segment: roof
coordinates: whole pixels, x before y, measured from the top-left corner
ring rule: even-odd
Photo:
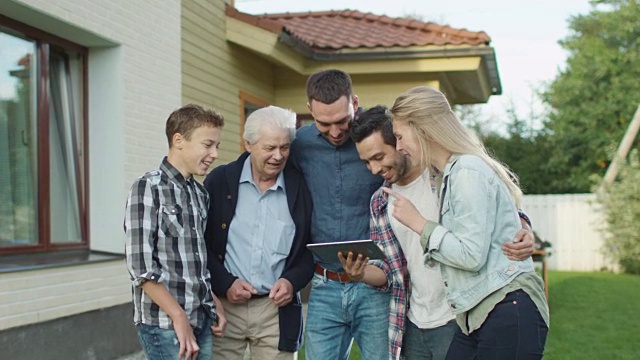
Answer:
[[[475,32],[464,29],[457,29],[449,26],[403,18],[394,18],[351,10],[253,15],[242,13],[228,5],[226,15],[275,33],[286,32],[312,49],[318,51],[335,51],[343,49],[371,48],[382,47],[402,47],[436,45],[488,45],[492,39],[483,31]]]

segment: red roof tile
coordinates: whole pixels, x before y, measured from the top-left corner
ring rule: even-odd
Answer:
[[[463,29],[458,29],[433,23],[401,18],[394,18],[349,10],[337,11],[252,15],[242,13],[233,8],[228,7],[227,15],[273,32],[278,33],[284,30],[313,49],[323,51],[333,51],[345,48],[403,47],[431,45],[453,45],[464,44],[471,45],[488,44],[492,39],[484,32],[474,32]]]

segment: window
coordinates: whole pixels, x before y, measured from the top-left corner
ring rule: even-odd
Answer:
[[[0,15],[0,168],[0,253],[11,253],[88,247],[86,223],[86,158],[85,154],[86,134],[85,122],[87,49],[12,20]]]
[[[245,151],[244,144],[243,136],[244,130],[244,125],[247,118],[251,113],[260,108],[265,107],[269,105],[267,101],[251,95],[240,90],[239,100],[240,98],[240,151],[241,153]]]
[[[310,114],[297,114],[297,117],[296,128],[298,128],[309,125],[313,124],[315,121],[312,115]]]

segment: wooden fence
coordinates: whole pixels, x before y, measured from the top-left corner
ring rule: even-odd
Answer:
[[[532,220],[534,231],[542,238],[550,242],[552,246],[548,251],[552,254],[547,259],[547,267],[552,270],[575,271],[597,271],[602,269],[617,270],[617,265],[604,256],[602,251],[604,235],[601,230],[605,227],[604,216],[600,205],[596,201],[595,194],[564,194],[560,195],[524,195],[522,207]]]

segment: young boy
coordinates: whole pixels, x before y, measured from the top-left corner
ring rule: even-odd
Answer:
[[[166,133],[169,144],[168,154],[163,160],[158,170],[148,172],[133,183],[126,205],[124,228],[127,237],[126,248],[126,263],[133,285],[134,319],[141,344],[148,359],[212,359],[212,335],[222,336],[227,323],[219,301],[212,292],[210,274],[207,268],[207,254],[204,237],[209,201],[208,192],[194,179],[193,175],[203,176],[218,155],[217,150],[224,119],[220,114],[197,105],[187,105],[171,113],[166,123]]]

